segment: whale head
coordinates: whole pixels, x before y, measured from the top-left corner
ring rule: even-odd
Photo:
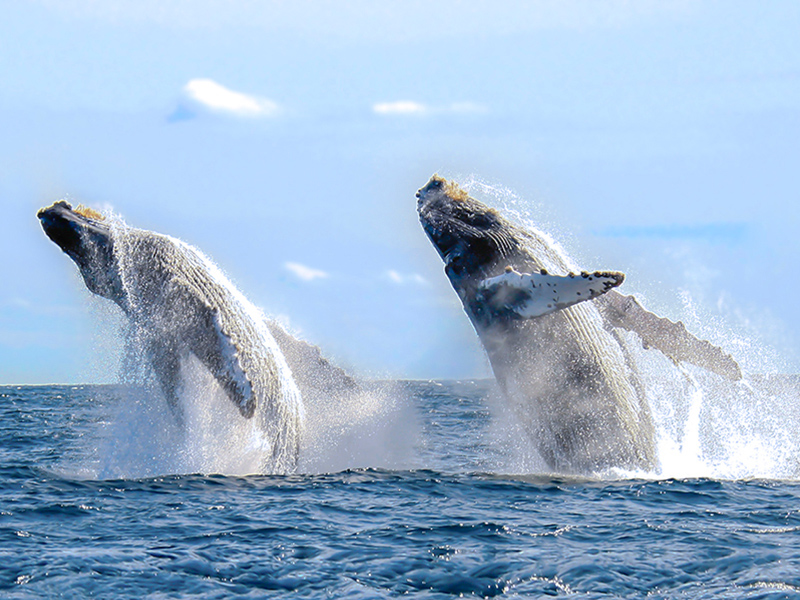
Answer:
[[[520,254],[520,244],[514,233],[516,228],[507,221],[494,209],[472,198],[455,183],[435,175],[416,193],[418,214],[423,228],[445,263],[446,273],[454,284],[474,277],[485,278],[500,264],[502,269],[508,262]]]
[[[68,202],[61,200],[46,208],[40,209],[37,214],[46,235],[68,255],[77,265],[88,289],[94,293],[121,304],[124,294],[123,288],[114,254],[114,247],[112,231],[102,215],[96,211],[79,206],[74,209]]]
[[[455,183],[435,175],[417,193],[417,208],[421,224],[445,263],[445,271],[474,323],[484,324],[536,318],[597,297],[620,285],[624,279],[623,273],[608,271],[590,273],[550,275],[541,261],[553,252],[549,246],[504,218],[494,209],[472,198]]]

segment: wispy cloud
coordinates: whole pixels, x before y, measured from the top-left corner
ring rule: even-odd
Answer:
[[[276,116],[281,109],[276,103],[269,99],[232,90],[210,79],[191,79],[183,88],[183,93],[186,99],[194,105],[213,112],[248,118]]]
[[[321,270],[315,269],[299,263],[293,262],[284,262],[284,267],[301,280],[310,282],[316,279],[323,279],[329,277],[329,273]]]
[[[408,100],[401,100],[399,101],[377,103],[373,105],[373,112],[380,115],[421,115],[428,112],[428,108],[424,105],[420,103]]]
[[[427,280],[420,275],[415,273],[407,274],[402,274],[394,270],[389,270],[385,272],[386,278],[397,285],[402,285],[413,284],[422,285],[427,284]]]
[[[440,114],[470,115],[483,114],[488,113],[488,108],[481,104],[467,101],[459,102],[455,102],[445,106],[431,106],[418,102],[410,100],[400,100],[391,102],[381,102],[373,104],[372,111],[376,114],[384,116],[416,116]]]
[[[6,300],[0,304],[5,307],[10,307],[16,309],[20,309],[27,310],[32,307],[32,303],[28,300],[24,298],[20,297],[11,297]]]

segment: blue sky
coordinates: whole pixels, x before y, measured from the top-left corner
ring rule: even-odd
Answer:
[[[489,374],[480,346],[416,218],[414,192],[434,173],[511,190],[504,201],[553,234],[582,266],[626,271],[625,290],[639,293],[650,306],[730,349],[750,368],[798,371],[800,333],[795,306],[800,286],[793,274],[800,247],[798,202],[800,113],[800,3],[545,1],[513,2],[289,2],[25,0],[4,4],[0,32],[0,199],[6,230],[0,241],[0,384],[114,380],[119,315],[84,289],[73,264],[42,234],[34,212],[61,197],[99,207],[111,207],[132,225],[168,233],[199,247],[267,314],[278,315],[331,356],[362,374],[398,377],[463,377]]]

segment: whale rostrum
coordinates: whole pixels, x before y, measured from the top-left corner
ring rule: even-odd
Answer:
[[[642,380],[620,330],[634,331],[644,346],[657,349],[676,362],[690,362],[731,380],[742,378],[737,362],[721,349],[690,334],[683,325],[647,312],[633,297],[620,294],[615,288],[625,280],[621,273],[606,271],[572,273],[562,254],[546,236],[510,222],[496,210],[471,197],[455,183],[435,175],[416,193],[419,220],[445,265],[445,271],[481,341],[503,395],[549,468],[559,472],[590,473],[612,467],[650,471],[658,467],[654,430]]]

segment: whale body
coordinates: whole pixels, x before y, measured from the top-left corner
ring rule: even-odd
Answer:
[[[110,221],[98,212],[59,201],[37,213],[44,231],[76,264],[89,290],[116,303],[130,320],[136,331],[137,340],[143,349],[176,419],[182,420],[179,392],[182,362],[190,354],[194,355],[214,377],[244,419],[257,419],[270,447],[265,471],[276,472],[291,470],[297,462],[303,416],[301,395],[285,358],[272,333],[287,335],[277,324],[270,324],[263,317],[205,256],[191,246],[171,237]],[[307,347],[295,339],[293,347]]]
[[[733,380],[741,377],[737,363],[718,348],[689,334],[681,323],[674,323],[646,311],[633,297],[623,295],[612,289],[622,283],[623,275],[615,272],[570,273],[565,260],[546,238],[512,223],[493,209],[471,197],[456,184],[435,175],[417,193],[417,209],[422,226],[444,262],[445,271],[481,341],[501,390],[549,468],[557,472],[585,474],[612,468],[652,471],[658,467],[654,430],[642,383],[617,328],[635,331],[645,345],[659,349],[674,360],[693,362]]]

